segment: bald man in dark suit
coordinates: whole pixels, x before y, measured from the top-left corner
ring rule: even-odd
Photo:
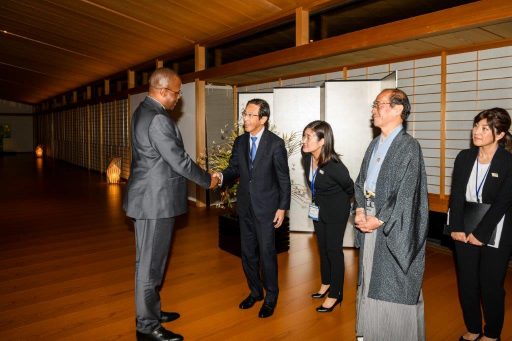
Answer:
[[[186,178],[205,188],[214,188],[219,181],[196,165],[185,151],[180,131],[166,111],[173,109],[181,96],[181,80],[171,69],[162,68],[156,70],[149,79],[149,94],[136,110],[132,118],[132,156],[131,171],[123,206],[127,215],[135,220],[136,258],[136,283],[135,290],[137,318],[136,316],[137,340],[182,341],[182,336],[164,328],[161,323],[178,319],[179,313],[161,311],[159,288],[163,279],[172,236],[173,227],[176,216],[187,213],[187,191]]]

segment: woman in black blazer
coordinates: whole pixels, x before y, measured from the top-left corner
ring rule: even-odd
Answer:
[[[303,135],[304,168],[308,185],[312,193],[313,201],[310,206],[309,215],[313,220],[315,230],[317,237],[320,256],[321,277],[322,283],[319,291],[311,295],[315,298],[322,298],[328,295],[323,304],[315,309],[319,312],[331,312],[337,304],[342,302],[343,296],[344,266],[343,239],[350,210],[350,199],[354,193],[354,184],[347,169],[334,150],[334,140],[332,130],[329,124],[323,121],[313,121],[304,128]]]
[[[459,340],[499,340],[504,320],[504,283],[509,259],[512,249],[512,153],[512,136],[508,131],[511,125],[511,119],[506,109],[494,108],[479,113],[474,119],[472,134],[473,147],[459,153],[455,161],[452,178],[449,223],[451,230],[451,236],[455,241],[455,251],[460,302],[467,331]],[[477,202],[491,205],[488,210],[472,232],[467,231],[464,221],[465,202]],[[482,320],[481,311],[483,311],[485,326],[482,334]],[[493,236],[495,229],[497,234]]]

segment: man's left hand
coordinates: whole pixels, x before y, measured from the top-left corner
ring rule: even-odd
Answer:
[[[369,233],[372,232],[378,228],[383,224],[380,220],[373,216],[367,215],[366,217],[366,221],[367,222],[358,224],[357,227],[358,228],[363,232]]]
[[[279,209],[278,209],[275,214],[274,220],[273,221],[275,228],[279,228],[282,224],[284,220],[285,214],[285,210]]]

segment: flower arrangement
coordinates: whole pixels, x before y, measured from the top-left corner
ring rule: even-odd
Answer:
[[[229,160],[231,156],[232,149],[235,139],[240,135],[244,133],[243,125],[239,124],[233,124],[233,126],[226,125],[221,131],[221,142],[217,142],[213,141],[207,153],[203,153],[198,157],[198,162],[204,169],[208,163],[208,169],[215,172],[225,170],[229,165]],[[288,158],[295,153],[300,152],[302,143],[301,140],[301,132],[296,132],[285,134],[279,133],[273,125],[268,129],[280,136],[284,141],[287,152]],[[219,189],[220,196],[220,200],[216,205],[217,207],[231,209],[233,208],[233,202],[235,201],[238,183],[236,183]],[[307,189],[302,185],[292,183],[292,198],[303,203],[307,195]]]

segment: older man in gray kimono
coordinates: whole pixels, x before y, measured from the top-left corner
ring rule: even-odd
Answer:
[[[356,245],[360,247],[356,334],[359,340],[370,341],[408,341],[425,339],[423,299],[421,289],[423,279],[425,255],[425,247],[428,225],[428,197],[426,176],[421,147],[415,139],[405,132],[405,123],[410,111],[410,104],[406,94],[398,89],[385,89],[378,95],[372,106],[372,118],[374,126],[380,128],[381,134],[372,141],[367,149],[355,187],[355,196],[357,204],[355,223],[359,230],[356,235]]]

